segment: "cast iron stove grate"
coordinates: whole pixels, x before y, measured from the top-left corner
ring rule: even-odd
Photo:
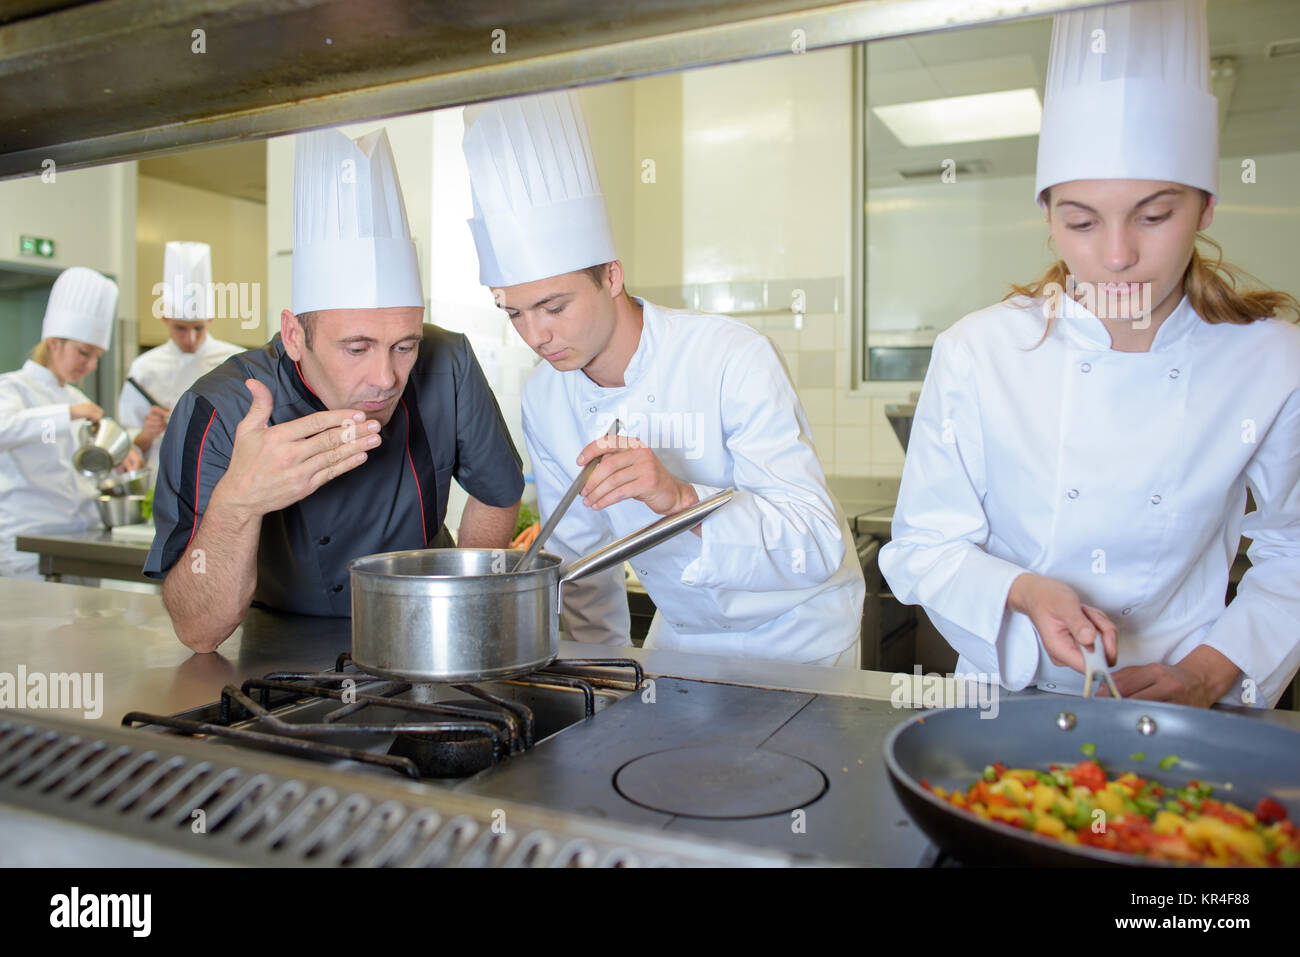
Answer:
[[[532,709],[470,683],[450,686],[469,698],[433,701],[432,686],[394,680],[361,672],[348,653],[339,654],[333,670],[324,672],[278,672],[223,688],[215,720],[201,720],[182,714],[167,716],[132,711],[123,717],[122,726],[156,726],[188,735],[205,735],[307,758],[350,761],[386,768],[414,779],[466,777],[533,747],[538,730]],[[595,714],[595,690],[599,687],[629,687],[639,691],[645,677],[640,664],[630,659],[558,659],[545,669],[499,681],[529,687],[560,686],[582,694],[585,718]],[[285,706],[310,700],[337,701],[339,706],[313,721],[289,721],[276,712]],[[395,739],[385,754],[328,741],[358,735]],[[356,721],[354,716],[376,708],[400,713],[398,720]],[[632,682],[614,680],[604,673],[611,669],[633,671]]]

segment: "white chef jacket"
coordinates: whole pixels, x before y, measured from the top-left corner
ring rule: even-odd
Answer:
[[[1243,671],[1243,682],[1224,695],[1223,703],[1274,705],[1300,663],[1300,329],[1277,318],[1241,325],[1203,322],[1185,298],[1158,329],[1149,353],[1113,352],[1109,334],[1096,316],[1068,297],[1041,346],[1045,315],[1041,302],[1023,310],[1005,302],[969,315],[938,336],[913,423],[890,541],[879,553],[880,568],[900,602],[920,604],[961,657],[957,670],[998,676],[1005,686],[1082,693],[1082,674],[1051,663],[1029,618],[1004,608],[1012,581],[1025,570],[1061,580],[1112,618],[1119,632],[1119,667],[1160,662],[1174,664],[1202,643],[1218,650]],[[1225,611],[1229,570],[1243,534],[1254,542],[1248,552],[1252,565]],[[1245,515],[1247,484],[1258,508]]]
[[[90,400],[72,385],[61,386],[51,370],[30,359],[19,370],[0,375],[0,576],[39,579],[37,554],[15,551],[15,537],[27,534],[76,534],[100,525],[94,500],[98,494],[94,481],[77,473],[71,463],[76,444],[75,434],[85,422],[70,419],[70,407]]]
[[[131,364],[128,375],[140,383],[157,400],[167,406],[174,406],[176,401],[194,382],[232,356],[245,351],[243,347],[215,338],[209,333],[195,353],[184,353],[172,339],[140,355]],[[143,426],[151,405],[130,383],[124,382],[118,405],[118,421],[129,433],[133,441]],[[149,449],[147,464],[156,476],[161,440],[160,436]]]
[[[736,497],[701,523],[702,536],[685,532],[629,560],[658,610],[646,647],[807,663],[857,648],[865,585],[844,515],[829,492],[811,440],[808,423],[778,353],[767,338],[733,319],[662,308],[637,298],[643,307],[643,331],[621,387],[601,388],[580,370],[560,372],[543,362],[532,373],[523,391],[523,428],[536,479],[540,513],[547,517],[580,469],[575,462],[580,451],[618,418],[624,433],[650,444],[670,474],[693,485],[701,500],[727,488],[737,488]],[[575,640],[629,645],[630,624],[622,566],[562,586],[564,625]],[[642,502],[628,499],[596,512],[578,498],[560,522],[545,548],[569,561],[660,519]],[[843,656],[843,665],[856,668],[857,653]]]

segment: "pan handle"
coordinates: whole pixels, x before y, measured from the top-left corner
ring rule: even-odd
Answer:
[[[696,525],[705,517],[731,500],[735,493],[735,489],[727,489],[681,512],[665,518],[572,562],[564,571],[560,579],[560,584],[605,570]]]

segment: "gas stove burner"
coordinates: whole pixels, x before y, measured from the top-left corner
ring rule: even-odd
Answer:
[[[121,723],[216,739],[225,743],[285,753],[299,757],[383,768],[414,779],[465,778],[532,748],[540,738],[595,713],[597,687],[639,691],[644,677],[639,663],[628,659],[559,659],[549,669],[485,685],[435,685],[396,681],[363,672],[346,653],[339,655],[331,672],[278,672],[223,688],[220,702],[170,717],[131,711]],[[574,707],[551,708],[539,719],[532,705],[546,706],[556,693],[567,697]]]
[[[422,778],[454,778],[467,777],[492,766],[500,759],[490,734],[471,731],[447,731],[443,732],[412,732],[398,734],[388,752],[392,756],[406,758],[414,762]]]
[[[614,776],[614,786],[624,798],[644,808],[680,816],[710,819],[740,819],[782,814],[811,805],[829,788],[827,778],[817,767],[803,760],[783,753],[736,746],[708,746],[661,751],[639,757],[622,766]]]

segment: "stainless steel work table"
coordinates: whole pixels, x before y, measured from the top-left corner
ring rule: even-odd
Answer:
[[[17,536],[16,550],[39,554],[39,572],[55,581],[62,575],[74,575],[89,578],[105,578],[159,584],[141,572],[151,546],[114,538],[108,530],[97,529],[78,534]]]
[[[218,700],[222,687],[279,670],[323,670],[350,647],[350,620],[291,616],[254,609],[218,653],[194,654],[180,644],[158,596],[102,590],[71,585],[0,579],[0,671],[103,673],[102,699],[91,716],[83,710],[31,712],[33,718],[53,714],[79,724],[115,728],[130,710],[171,715]],[[799,693],[819,695],[780,731],[788,751],[821,762],[848,733],[861,749],[842,771],[854,779],[847,789],[836,789],[820,808],[835,820],[861,823],[863,807],[885,813],[893,827],[872,830],[873,851],[854,861],[903,866],[921,864],[926,843],[897,805],[879,752],[890,729],[916,712],[891,706],[895,675],[561,642],[562,657],[627,657],[639,660],[663,696],[682,707],[656,709],[645,729],[647,747],[657,741],[655,728],[679,719],[687,701],[691,727],[746,723],[754,706],[784,705]],[[764,821],[686,821],[664,828],[632,806],[614,808],[572,798],[577,779],[563,762],[604,745],[601,730],[636,713],[614,705],[601,720],[560,732],[548,751],[445,788],[421,783],[382,785],[454,807],[522,806],[550,816],[555,828],[633,827],[650,841],[716,841],[766,854],[799,854],[798,846],[783,823],[780,839],[761,830]],[[338,772],[306,770],[311,764],[287,758],[241,754],[241,762],[294,775],[326,775],[335,787],[361,786],[362,778]],[[0,815],[18,813],[24,827],[42,827],[42,842],[58,836],[73,860],[83,851],[84,836],[50,814],[39,823],[30,811],[8,812],[0,806]],[[1234,708],[1258,719],[1300,729],[1300,714]],[[203,743],[177,739],[169,744],[199,757]],[[772,689],[760,700],[742,695],[746,688]],[[837,860],[834,847],[818,851],[818,859]],[[688,688],[672,678],[711,682]]]

